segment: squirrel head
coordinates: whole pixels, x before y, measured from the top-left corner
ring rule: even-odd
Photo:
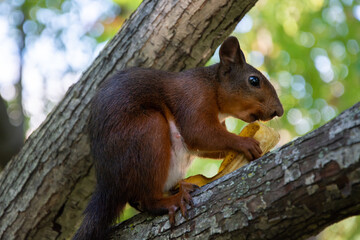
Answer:
[[[218,94],[218,99],[219,109],[221,113],[236,117],[246,122],[252,122],[258,120],[266,121],[278,116],[282,116],[284,111],[281,103],[274,88],[270,82],[262,73],[246,62],[245,57],[239,45],[237,38],[232,36],[227,38],[221,46],[219,51],[220,59],[218,74],[219,83]]]

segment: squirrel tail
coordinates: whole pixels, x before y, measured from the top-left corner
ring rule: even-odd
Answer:
[[[87,207],[84,212],[84,218],[82,223],[80,227],[73,238],[73,240],[95,240],[106,239],[109,233],[109,229],[111,222],[112,224],[119,212],[121,210],[125,207],[126,203],[122,201],[104,188],[102,190],[98,185],[93,194]]]

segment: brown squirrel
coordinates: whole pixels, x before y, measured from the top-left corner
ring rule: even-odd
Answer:
[[[169,213],[170,224],[174,225],[174,213],[178,208],[186,217],[186,204],[192,204],[190,193],[196,186],[182,181],[193,155],[220,158],[227,151],[232,150],[244,153],[249,160],[253,160],[262,155],[257,140],[238,136],[227,131],[222,122],[224,116],[232,116],[247,122],[252,122],[259,119],[266,121],[283,114],[283,108],[274,88],[264,75],[247,63],[236,37],[228,37],[219,49],[220,63],[207,67],[201,67],[177,73],[149,69],[133,68],[119,72],[104,82],[92,101],[89,122],[89,137],[96,171],[97,183],[95,191],[84,213],[84,221],[73,239],[105,239],[109,231],[109,226],[121,212],[127,202],[138,209],[156,214]],[[163,194],[179,183],[179,192],[169,196]]]

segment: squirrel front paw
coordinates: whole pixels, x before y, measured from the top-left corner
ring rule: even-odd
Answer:
[[[239,142],[238,145],[238,150],[244,153],[245,157],[250,161],[254,160],[260,157],[262,153],[262,151],[261,149],[258,141],[252,138],[248,137],[241,137]]]

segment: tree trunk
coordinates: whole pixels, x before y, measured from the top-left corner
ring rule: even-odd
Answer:
[[[226,176],[203,187],[192,194],[195,206],[188,210],[189,217],[186,221],[178,210],[176,217],[176,226],[171,230],[167,215],[153,218],[147,213],[140,214],[115,227],[111,239],[168,239],[172,238],[233,239],[305,239],[318,233],[327,226],[343,219],[360,213],[360,102],[327,124],[316,130],[274,151]]]
[[[159,0],[145,0],[124,25],[121,30],[110,42],[76,84],[71,87],[63,99],[42,124],[28,139],[19,154],[10,161],[0,176],[0,239],[64,239],[69,237],[73,234],[81,220],[81,214],[94,187],[94,177],[88,142],[85,130],[89,113],[89,104],[98,85],[106,78],[118,70],[133,66],[138,66],[175,71],[204,65],[221,42],[232,32],[239,21],[250,8],[255,4],[257,0],[245,0],[241,1],[231,0],[179,0],[175,1]]]

